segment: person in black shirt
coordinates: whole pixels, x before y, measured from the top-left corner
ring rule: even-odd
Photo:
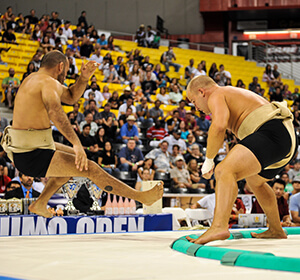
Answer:
[[[106,143],[105,141],[104,149],[100,154],[98,158],[98,163],[104,170],[110,174],[112,174],[112,171],[115,170],[120,171],[116,168],[118,161],[118,160],[117,156],[112,149],[111,143],[108,140]]]
[[[151,80],[151,73],[152,73],[151,71],[146,73],[146,80],[142,82],[141,86],[145,97],[147,97],[148,101],[151,101],[150,96],[151,95],[155,95],[155,92],[157,88],[156,83],[155,81]]]
[[[39,21],[37,17],[35,15],[35,11],[36,10],[32,9],[30,10],[30,14],[26,16],[25,17],[24,19],[28,18],[31,25],[32,24],[37,24]]]
[[[95,142],[93,137],[89,135],[91,127],[90,124],[86,124],[83,126],[83,130],[82,132],[79,136],[80,141],[89,159],[93,160],[95,155],[94,154],[95,149],[94,146]]]
[[[81,15],[78,19],[78,25],[80,25],[82,26],[81,22],[82,24],[82,22],[84,23],[83,27],[84,25],[84,29],[86,32],[88,28],[88,24],[86,18],[86,11],[82,11],[81,14]]]

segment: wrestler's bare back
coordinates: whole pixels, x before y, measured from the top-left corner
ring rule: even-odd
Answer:
[[[63,91],[63,86],[55,79],[48,75],[37,72],[32,74],[25,79],[19,89],[16,97],[15,102],[13,116],[13,128],[18,129],[46,129],[50,127],[50,121],[47,110],[43,101],[42,91],[47,90],[47,94],[52,94],[54,98],[60,97]]]
[[[236,135],[239,128],[244,119],[253,111],[261,106],[269,103],[267,100],[256,94],[248,90],[243,89],[230,86],[222,87],[218,87],[212,94],[210,98],[216,98],[212,96],[217,94],[219,99],[220,98],[224,97],[228,108],[230,112],[228,123],[228,129],[232,130],[232,132]],[[208,103],[212,104],[208,106],[214,106],[214,102]]]

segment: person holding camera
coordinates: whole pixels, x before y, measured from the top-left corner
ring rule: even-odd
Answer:
[[[9,109],[13,109],[13,102],[16,95],[18,89],[20,85],[20,81],[18,78],[14,77],[15,73],[15,70],[12,68],[10,68],[8,72],[9,72],[9,76],[3,79],[2,86],[3,90],[4,88],[5,96],[5,104],[8,105]]]

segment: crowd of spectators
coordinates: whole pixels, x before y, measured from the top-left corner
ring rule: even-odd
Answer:
[[[14,31],[30,35],[31,40],[40,41],[40,47],[28,65],[22,81],[14,77],[14,69],[10,67],[8,77],[3,80],[2,86],[8,108],[13,108],[13,101],[19,87],[26,77],[39,69],[42,56],[49,51],[56,49],[64,52],[70,64],[67,78],[75,82],[80,72],[75,63],[77,58],[94,60],[100,64],[99,69],[104,79],[98,82],[96,75],[92,77],[83,95],[84,103],[74,104],[72,111],[68,113],[68,118],[74,130],[77,134],[86,152],[88,158],[96,162],[107,172],[113,175],[123,171],[131,172],[137,179],[136,189],[141,189],[141,180],[151,180],[160,173],[169,174],[170,192],[214,192],[214,178],[207,180],[201,177],[201,167],[204,160],[207,134],[210,126],[210,117],[201,112],[197,114],[194,107],[187,108],[190,104],[183,94],[184,88],[177,79],[169,75],[169,68],[173,67],[177,73],[183,65],[175,63],[176,55],[171,45],[161,56],[161,63],[155,65],[151,61],[151,57],[143,55],[139,49],[131,50],[124,59],[121,55],[114,60],[109,52],[102,58],[101,50],[115,51],[114,39],[112,35],[107,39],[105,34],[98,35],[93,25],[88,24],[85,10],[81,13],[75,30],[70,29],[71,22],[61,20],[57,11],[38,19],[33,8],[25,18],[21,13],[16,18],[10,6],[0,21],[3,30],[2,41],[16,43]],[[300,101],[298,89],[291,93],[286,85],[281,82],[281,76],[276,65],[267,65],[262,80],[268,82],[269,88],[266,96],[257,76],[247,87],[242,80],[238,80],[236,87],[246,88],[257,94],[275,101],[294,100],[293,108],[295,129],[300,129],[299,105]],[[220,86],[231,85],[231,75],[225,65],[213,63],[208,71],[206,61],[200,61],[195,68],[192,57],[184,70],[187,85],[194,76],[208,75]],[[291,186],[290,191],[280,197],[293,201],[293,222],[298,222],[300,203],[298,198],[292,200],[297,194],[299,187],[297,189],[297,178],[300,174],[300,166],[297,161],[288,172],[280,175],[287,177],[287,181]],[[160,35],[149,26],[141,25],[136,34],[136,41],[138,46],[158,48]],[[2,181],[0,192],[7,192],[10,178],[16,177],[8,172],[12,166],[2,150],[1,154],[0,177]],[[229,130],[223,144],[215,160],[216,164],[223,160],[232,147],[238,142]],[[53,127],[54,139],[70,146],[68,141]],[[123,94],[111,89],[109,84],[125,84]],[[161,109],[161,105],[175,105],[176,109],[166,112]],[[8,122],[1,118],[1,133]],[[245,184],[239,189],[249,191]],[[110,83],[102,87],[99,82]],[[165,72],[161,68],[161,64],[165,67]]]

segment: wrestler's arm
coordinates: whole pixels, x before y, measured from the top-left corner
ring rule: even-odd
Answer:
[[[212,122],[208,132],[207,146],[206,157],[212,159],[218,154],[219,149],[223,146],[224,138],[228,124],[228,122],[230,115],[229,109],[224,96],[220,94],[216,94],[215,96],[212,95],[208,102],[208,106],[212,114]]]
[[[67,104],[72,105],[76,103],[80,98],[84,92],[86,88],[87,82],[88,84],[89,79],[93,74],[100,64],[99,64],[94,61],[88,61],[86,64],[82,63],[81,72],[81,74],[79,78],[74,85],[70,86],[71,87],[62,86],[63,88],[63,92],[61,96],[61,101]]]
[[[73,149],[75,153],[75,164],[77,168],[81,171],[85,168],[87,171],[88,163],[87,158],[83,148],[80,141],[72,127],[72,126],[61,106],[61,103],[59,91],[62,88],[56,83],[50,81],[44,85],[42,89],[42,100],[44,104],[48,114],[49,118],[54,124],[57,128],[68,140],[73,145]]]

